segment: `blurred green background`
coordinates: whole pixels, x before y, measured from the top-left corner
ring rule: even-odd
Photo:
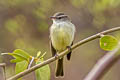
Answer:
[[[53,15],[54,13],[59,12],[63,12],[71,17],[72,23],[76,24],[76,30],[77,30],[75,39],[74,43],[96,33],[110,28],[120,26],[120,0],[0,0],[0,52],[11,52],[17,48],[22,49],[26,51],[30,54],[34,56],[36,56],[37,51],[47,52],[45,59],[47,59],[52,56],[51,55],[49,45],[49,29],[52,23],[52,22],[49,17]],[[51,80],[82,80],[85,76],[91,69],[98,60],[98,59],[102,57],[106,52],[99,48],[99,40],[97,39],[81,46],[73,51],[71,61],[67,61],[65,58],[64,64],[65,74],[64,78],[55,78],[54,76],[55,62],[54,62],[50,64],[51,72]],[[120,80],[120,75],[119,77],[120,72],[119,67],[120,67],[119,60],[104,76],[101,80]],[[14,68],[15,64],[9,62],[12,57],[8,56],[0,56],[0,60],[1,64],[3,62],[7,63],[6,73],[7,77],[9,77],[15,74]],[[33,72],[24,77],[24,80],[35,80],[35,76]],[[112,35],[116,36],[118,39],[120,35],[120,31],[116,32],[115,31]],[[1,70],[0,68],[0,80],[3,80],[2,68]]]

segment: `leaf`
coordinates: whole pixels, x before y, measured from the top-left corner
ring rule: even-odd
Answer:
[[[5,54],[13,56],[15,59],[11,60],[12,63],[19,62],[24,60],[29,61],[29,59],[24,57],[24,56],[18,53],[2,53],[2,55],[7,55]]]
[[[50,80],[50,70],[49,65],[45,65],[47,66],[44,66],[40,68],[35,71],[36,76],[36,80]],[[36,62],[36,64],[40,64],[38,63],[43,62],[39,60],[39,61]]]
[[[10,55],[17,59],[22,60],[28,60],[28,58],[27,58],[22,55],[18,53],[8,53],[8,55]]]
[[[45,51],[42,55],[41,57],[40,55],[40,58],[43,62],[44,57],[46,54],[46,53]]]
[[[41,54],[41,52],[40,50],[37,54],[36,58],[39,58]]]
[[[28,64],[28,63],[25,59],[24,61],[18,62],[16,64],[15,70],[16,74],[17,74],[25,70],[26,68],[27,70]],[[21,78],[17,79],[20,80],[21,80]]]
[[[20,49],[16,49],[13,53],[16,53],[21,55],[25,57],[26,58],[30,58],[30,55],[26,52]]]
[[[23,61],[22,59],[16,58],[18,59],[14,59],[10,60],[11,63],[15,63]]]
[[[103,50],[110,51],[114,49],[118,46],[118,41],[115,37],[108,35],[106,35],[100,38],[100,46]]]
[[[2,55],[6,55],[5,54],[13,56],[15,59],[11,60],[12,63],[19,62],[25,60],[29,62],[29,60],[31,56],[26,52],[20,49],[17,49],[12,52],[14,53],[2,53]]]

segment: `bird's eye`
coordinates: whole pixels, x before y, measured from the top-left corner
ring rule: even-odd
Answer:
[[[63,17],[58,17],[58,19],[61,19]]]

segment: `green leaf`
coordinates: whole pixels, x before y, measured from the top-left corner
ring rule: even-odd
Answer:
[[[39,58],[41,54],[41,52],[40,50],[37,54],[36,58]]]
[[[23,61],[24,60],[29,61],[29,59],[24,57],[24,56],[18,53],[2,53],[2,55],[7,55],[5,54],[13,56],[15,59],[11,60],[12,63],[17,62]]]
[[[27,58],[22,55],[18,53],[8,53],[8,55],[10,55],[17,59],[22,60],[28,60],[28,58]]]
[[[2,55],[6,55],[5,54],[13,56],[15,59],[11,60],[12,63],[19,62],[25,60],[29,62],[30,56],[28,53],[20,49],[15,49],[17,50],[13,51],[13,53],[2,53]]]
[[[44,66],[40,68],[35,71],[36,76],[36,80],[50,80],[50,70],[49,65],[45,65],[47,66]],[[43,61],[37,61],[36,64],[38,64]]]
[[[28,64],[28,63],[25,59],[24,61],[18,62],[16,64],[15,70],[16,74],[17,74],[25,70],[26,68],[27,70]],[[21,78],[17,79],[20,80],[21,80]]]
[[[43,62],[44,57],[46,54],[46,53],[45,51],[42,55],[41,57],[40,55],[40,58]]]
[[[108,35],[106,35],[100,38],[100,47],[104,50],[110,51],[114,49],[118,46],[118,41],[115,37]]]
[[[23,61],[22,59],[16,58],[18,59],[14,59],[10,60],[11,63],[15,63]]]
[[[16,49],[13,53],[16,53],[21,55],[25,57],[26,58],[30,58],[30,55],[26,52],[20,49]]]

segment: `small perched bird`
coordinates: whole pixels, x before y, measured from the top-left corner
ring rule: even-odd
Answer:
[[[50,32],[51,46],[52,56],[58,56],[56,55],[68,48],[70,49],[70,48],[73,44],[74,37],[75,31],[75,27],[73,23],[72,25],[70,18],[68,16],[61,12],[57,12],[59,13],[55,13],[51,18],[53,22],[52,26],[50,28]],[[63,57],[61,58],[58,60],[57,59],[56,66],[56,77],[63,76],[64,76],[63,65]],[[71,54],[71,50],[67,55],[67,59],[70,60]]]

